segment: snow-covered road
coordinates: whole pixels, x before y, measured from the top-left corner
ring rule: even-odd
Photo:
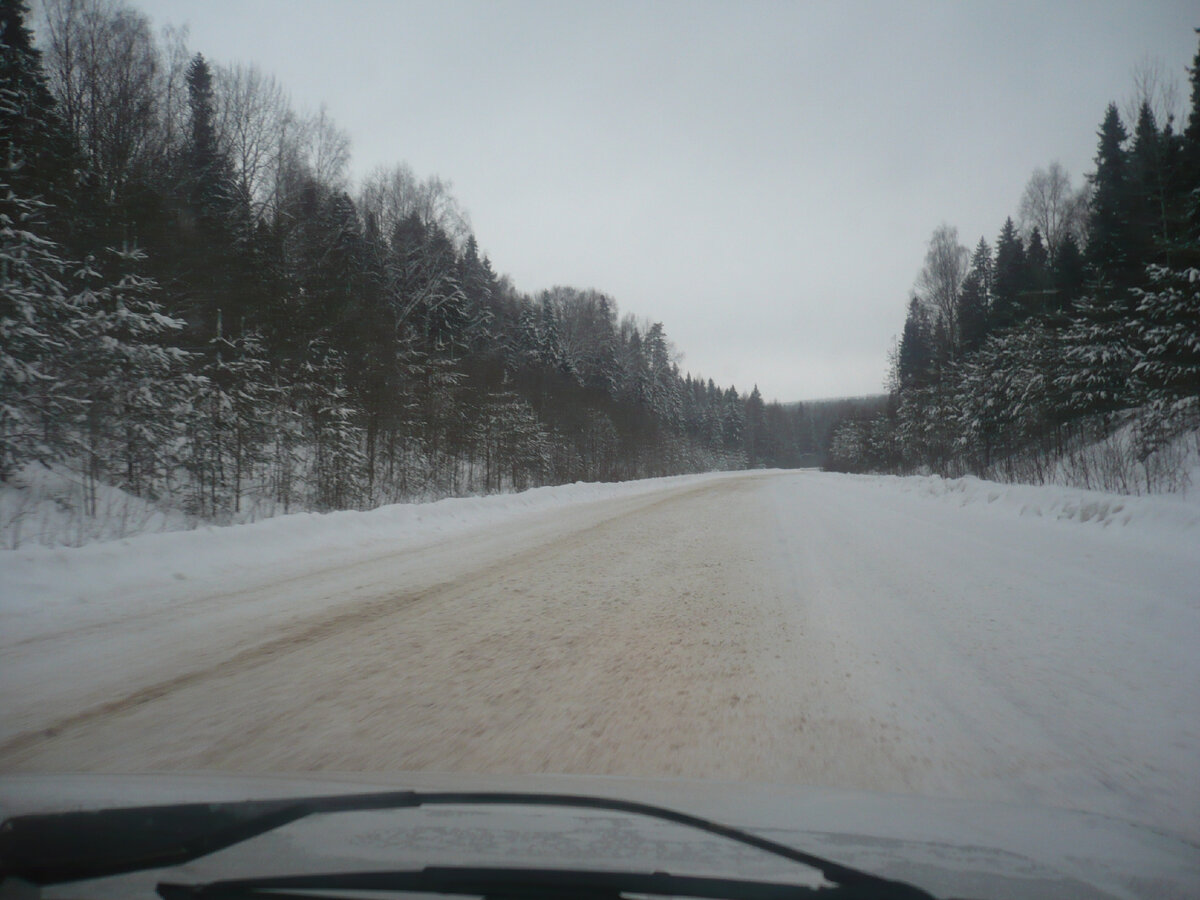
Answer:
[[[109,770],[558,772],[713,777],[1042,803],[1116,815],[1200,839],[1200,519],[1195,505],[931,479],[857,478],[802,472],[692,477],[590,490],[581,485],[534,493],[541,501],[488,498],[471,506],[435,504],[400,528],[374,513],[312,518],[302,538],[295,523],[267,523],[214,533],[152,536],[100,549],[4,553],[0,641],[0,770],[11,771]],[[368,528],[371,539],[345,540],[354,528]]]

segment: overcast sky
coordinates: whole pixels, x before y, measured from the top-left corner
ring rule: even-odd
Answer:
[[[131,0],[158,24],[189,24],[189,47],[216,62],[253,61],[279,78],[300,110],[315,110],[322,102],[353,140],[353,175],[398,162],[451,181],[482,248],[522,292],[559,284],[600,289],[617,299],[621,311],[663,322],[686,370],[782,401],[880,392],[887,360],[930,234],[943,221],[958,227],[963,244],[994,238],[1034,169],[1058,159],[1078,184],[1090,166],[1106,103],[1128,98],[1135,66],[1155,57],[1179,80],[1182,104],[1200,15],[1193,2],[1038,3],[462,2],[243,0]]]

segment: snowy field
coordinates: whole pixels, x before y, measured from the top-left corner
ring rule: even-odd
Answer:
[[[75,549],[30,548],[0,553],[0,766],[5,772],[99,770],[562,772],[752,780],[1051,805],[1115,816],[1200,840],[1200,507],[1180,500],[958,481],[768,472],[685,477],[617,485],[574,485],[507,496],[390,507],[371,512],[290,516],[238,527],[150,535]]]

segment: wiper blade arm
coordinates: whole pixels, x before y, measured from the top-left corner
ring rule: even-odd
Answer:
[[[893,883],[817,888],[807,886],[734,879],[671,875],[667,873],[616,872],[563,869],[472,867],[428,867],[421,870],[314,875],[232,880],[193,885],[160,883],[156,889],[162,900],[275,900],[282,898],[313,900],[323,892],[414,892],[477,896],[487,898],[535,898],[583,897],[595,900],[618,898],[626,894],[700,898],[704,900],[840,900],[869,897],[878,900],[915,900],[929,895],[905,884]]]
[[[193,803],[18,816],[5,821],[0,828],[0,877],[13,876],[38,884],[54,884],[178,865],[256,837],[313,814],[407,808],[419,805],[414,791],[307,797],[276,800]]]
[[[13,876],[39,884],[53,884],[183,864],[315,814],[401,809],[429,805],[484,806],[541,806],[621,812],[668,821],[727,839],[818,870],[827,881],[843,886],[902,887],[921,897],[929,896],[903,883],[894,882],[787,846],[750,833],[678,811],[638,802],[581,795],[533,793],[396,791],[359,794],[318,796],[273,800],[183,804],[22,816],[6,820],[0,828],[0,877]]]

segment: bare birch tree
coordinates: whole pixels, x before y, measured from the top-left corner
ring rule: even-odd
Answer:
[[[281,163],[285,136],[292,118],[289,101],[285,91],[273,76],[264,73],[255,65],[237,64],[217,68],[218,128],[223,148],[229,156],[238,192],[248,200],[254,219],[259,218],[270,205]]]
[[[1081,245],[1085,242],[1088,196],[1086,186],[1076,190],[1071,186],[1069,173],[1057,160],[1046,169],[1036,169],[1026,186],[1019,205],[1019,215],[1023,232],[1028,236],[1036,226],[1047,243],[1051,264],[1055,260],[1057,252],[1068,233]]]
[[[43,13],[46,42],[46,73],[60,104],[60,112],[71,131],[78,136],[82,149],[108,192],[119,192],[128,182],[142,173],[156,149],[154,138],[160,133],[158,118],[159,57],[147,16],[115,0],[44,0]]]
[[[924,265],[916,280],[916,290],[926,306],[936,318],[941,320],[947,339],[952,346],[957,344],[959,296],[962,284],[969,268],[970,254],[967,248],[959,243],[957,228],[944,224],[934,230],[929,242]]]

